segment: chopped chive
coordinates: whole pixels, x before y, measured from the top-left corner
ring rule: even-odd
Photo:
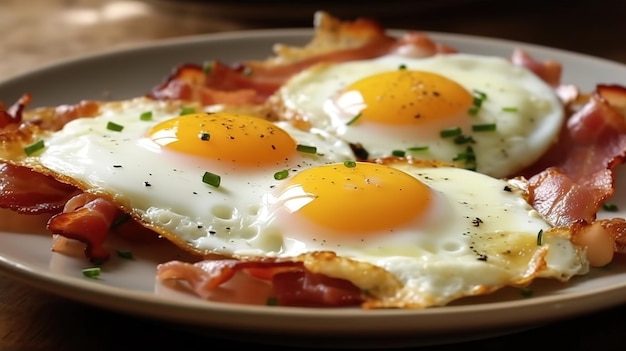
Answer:
[[[483,103],[487,98],[487,97],[486,93],[477,90],[473,90],[473,100],[472,105],[473,106],[468,109],[468,113],[473,116],[477,115]]]
[[[287,178],[289,174],[288,170],[282,170],[275,173],[274,174],[274,179],[279,180],[281,180]]]
[[[480,132],[485,131],[495,131],[496,129],[496,124],[494,123],[489,123],[485,124],[478,124],[472,125],[472,131]]]
[[[461,135],[461,128],[459,127],[455,127],[453,128],[445,129],[440,131],[440,135],[442,138],[455,137]]]
[[[253,71],[254,70],[250,67],[245,67],[243,71],[243,73],[245,76],[249,76],[252,75]]]
[[[278,301],[276,297],[268,297],[266,301],[266,305],[269,306],[276,306],[278,305]]]
[[[297,151],[301,152],[314,154],[317,152],[317,148],[315,146],[311,146],[307,145],[298,144],[296,148]]]
[[[353,168],[356,167],[356,162],[351,160],[347,160],[343,162],[344,166],[349,168]]]
[[[125,259],[133,259],[134,257],[132,252],[128,250],[117,250],[116,253],[118,257]]]
[[[41,150],[43,150],[45,146],[44,140],[42,139],[23,148],[26,155],[30,156]]]
[[[453,159],[453,161],[469,160],[473,157],[472,156],[470,153],[464,152],[460,152],[462,153],[458,153]]]
[[[520,293],[522,297],[528,298],[533,296],[533,290],[527,287],[524,287],[520,289]]]
[[[604,203],[602,206],[602,207],[605,211],[614,212],[618,211],[618,207],[616,204],[608,203]]]
[[[210,134],[205,132],[201,132],[199,135],[199,138],[204,141],[206,141],[210,140]]]
[[[476,116],[478,114],[479,108],[475,106],[472,107],[468,109],[468,113],[472,116]]]
[[[107,124],[107,129],[110,130],[119,132],[123,130],[124,127],[121,125],[114,122],[109,121]]]
[[[357,122],[356,121],[363,115],[360,113],[358,114],[349,120],[346,124],[347,126],[348,124],[348,126],[353,124]]]
[[[504,112],[518,112],[518,108],[516,107],[503,107],[502,110]]]
[[[472,136],[463,135],[459,135],[453,138],[454,142],[454,143],[458,145],[466,144],[470,143],[474,143],[475,141]]]
[[[407,153],[403,150],[393,150],[391,154],[393,155],[391,156],[400,157],[404,157],[406,154]]]
[[[461,152],[457,154],[453,161],[457,161],[462,160],[472,161],[476,160],[476,154],[474,153],[474,149],[470,146],[469,145],[465,151],[466,152]]]
[[[192,114],[196,112],[195,108],[191,107],[183,107],[181,110],[180,114],[181,116],[183,115]]]
[[[429,149],[429,146],[413,146],[415,147],[410,147],[406,149],[409,151],[425,151]]]
[[[459,153],[453,158],[453,161],[463,161],[465,162],[464,167],[465,165],[465,169],[472,170],[476,170],[476,156],[472,147],[468,145],[465,152]]]
[[[140,114],[140,120],[144,121],[148,121],[152,120],[153,115],[152,111],[147,111]]]
[[[110,227],[111,230],[118,228],[120,226],[125,223],[132,218],[131,215],[128,214],[124,214],[115,219],[112,223]]]
[[[400,70],[406,70],[407,68],[408,67],[404,64],[400,64],[398,68]]]
[[[98,279],[99,275],[100,277],[101,269],[98,267],[93,267],[91,268],[86,268],[82,270],[83,277],[84,276],[93,279]]]
[[[474,89],[473,92],[475,101],[479,101],[478,104],[480,104],[487,99],[487,94],[484,92]]]
[[[202,68],[204,73],[207,74],[211,74],[211,73],[213,69],[213,62],[211,61],[206,61],[205,63],[204,61]]]
[[[210,185],[214,187],[219,187],[221,182],[221,178],[220,176],[213,173],[206,171],[208,172],[205,172],[202,178],[202,181],[206,184]]]
[[[543,244],[543,230],[539,230],[538,234],[537,235],[537,242],[536,240],[537,246],[542,246]]]

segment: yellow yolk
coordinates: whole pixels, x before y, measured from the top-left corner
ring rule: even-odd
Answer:
[[[345,114],[349,116],[358,116],[357,123],[364,120],[391,125],[422,125],[441,124],[447,120],[450,126],[463,124],[456,120],[467,117],[466,111],[470,108],[474,97],[461,85],[441,75],[422,71],[400,70],[381,73],[361,79],[345,88],[335,101],[336,106]]]
[[[165,148],[190,155],[217,160],[230,161],[243,165],[256,165],[277,163],[283,161],[296,152],[296,142],[287,132],[268,121],[256,117],[226,113],[215,113],[211,114],[188,114],[164,121],[154,126],[148,133],[148,138]]]
[[[310,168],[299,173],[288,180],[277,199],[281,205],[294,215],[302,216],[313,223],[349,235],[366,235],[370,232],[385,231],[404,225],[419,218],[431,205],[432,195],[430,188],[415,178],[399,170],[383,165],[358,162],[353,168],[342,164],[333,164]]]

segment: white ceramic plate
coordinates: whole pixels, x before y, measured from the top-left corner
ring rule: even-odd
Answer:
[[[505,289],[491,296],[466,299],[446,307],[421,310],[395,310],[365,311],[357,309],[311,309],[254,305],[254,294],[249,291],[240,294],[227,288],[223,291],[225,299],[249,301],[245,303],[203,301],[184,293],[155,284],[155,268],[158,263],[177,257],[180,253],[167,247],[137,247],[121,242],[109,242],[112,248],[132,249],[136,260],[113,259],[106,266],[99,281],[86,278],[80,273],[88,264],[80,254],[75,257],[50,252],[51,240],[44,228],[46,218],[19,216],[5,210],[0,212],[0,271],[39,288],[87,303],[123,312],[176,323],[203,333],[225,337],[244,337],[250,341],[306,346],[313,338],[317,347],[387,347],[413,345],[425,345],[481,338],[534,327],[565,318],[587,313],[626,302],[626,260],[617,260],[608,267],[594,270],[587,276],[575,278],[568,284],[546,281],[533,285],[534,296],[524,299],[517,289]],[[232,60],[269,57],[273,43],[304,44],[312,35],[311,29],[254,31],[203,36],[166,41],[130,50],[110,52],[55,64],[0,83],[0,100],[10,103],[26,91],[33,94],[35,106],[75,103],[82,99],[123,99],[145,94],[163,79],[174,66],[183,62],[201,62],[207,59]],[[433,38],[466,52],[506,56],[516,47],[524,48],[539,59],[556,59],[564,64],[563,82],[576,84],[585,90],[592,90],[596,82],[609,83],[626,82],[626,66],[593,57],[520,43],[431,32]],[[626,168],[618,178],[616,202],[620,208],[626,209]]]

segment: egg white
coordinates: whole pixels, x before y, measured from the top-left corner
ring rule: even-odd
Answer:
[[[590,268],[584,250],[570,241],[570,233],[566,230],[553,228],[526,201],[524,191],[511,182],[463,169],[444,166],[439,167],[421,166],[412,163],[396,161],[391,166],[409,174],[430,187],[436,195],[430,209],[421,220],[398,226],[391,226],[377,235],[349,236],[308,223],[298,216],[267,204],[268,212],[260,211],[263,219],[279,240],[274,241],[274,250],[265,254],[274,257],[298,257],[312,271],[348,280],[377,296],[367,303],[367,307],[418,307],[441,306],[462,297],[487,294],[506,286],[526,286],[539,277],[566,281],[576,275],[586,274]],[[315,258],[315,252],[331,252],[338,257]],[[371,273],[363,276],[363,264],[370,265]],[[381,274],[380,268],[391,275]]]
[[[465,129],[463,135],[472,137],[475,142],[471,146],[476,156],[476,171],[496,177],[509,176],[533,163],[554,143],[564,121],[563,107],[554,90],[533,73],[525,68],[514,65],[504,58],[465,54],[444,54],[420,59],[398,56],[384,56],[379,58],[335,64],[321,64],[299,73],[286,82],[270,101],[284,120],[304,119],[314,127],[327,130],[354,144],[361,144],[369,154],[369,158],[379,158],[391,155],[392,151],[427,146],[427,150],[406,153],[411,157],[453,162],[458,155],[466,151],[466,145],[457,145],[449,138],[441,138],[438,131],[431,131],[425,135],[414,128],[373,123],[348,125],[346,116],[341,116],[332,102],[333,97],[345,87],[354,82],[377,73],[397,70],[401,67],[440,74],[464,86],[468,92],[482,92],[487,96],[478,114],[470,118],[472,124],[496,124],[496,131],[476,132]]]
[[[263,251],[263,244],[252,239],[263,232],[263,224],[256,220],[263,196],[281,181],[274,178],[275,173],[284,170],[293,173],[310,166],[342,161],[351,157],[350,148],[322,132],[316,133],[302,132],[283,122],[282,126],[299,144],[317,147],[316,153],[299,153],[277,164],[261,166],[254,169],[240,169],[230,163],[226,165],[215,160],[203,160],[186,155],[150,149],[142,144],[147,130],[159,122],[179,116],[185,104],[181,102],[155,101],[144,97],[131,100],[102,104],[98,116],[76,119],[66,124],[63,129],[42,138],[46,146],[41,151],[16,163],[30,167],[51,175],[62,181],[71,183],[86,191],[109,199],[145,225],[182,246],[203,253],[230,255],[247,252],[252,248]],[[218,188],[202,182],[203,174],[208,171],[221,176],[221,183]],[[108,121],[124,127],[121,131],[107,129]],[[148,111],[152,113],[151,121],[140,120],[140,115]],[[202,252],[194,243],[197,239],[207,243]]]

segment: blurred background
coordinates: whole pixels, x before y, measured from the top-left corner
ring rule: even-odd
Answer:
[[[626,1],[617,0],[519,1],[487,0],[392,0],[328,1],[240,0],[234,1],[176,0],[0,0],[0,80],[58,60],[160,39],[207,33],[264,28],[313,27],[313,12],[321,9],[346,20],[364,16],[375,19],[386,27],[468,34],[529,42],[588,54],[626,63],[626,48],[621,39],[626,30]]]

